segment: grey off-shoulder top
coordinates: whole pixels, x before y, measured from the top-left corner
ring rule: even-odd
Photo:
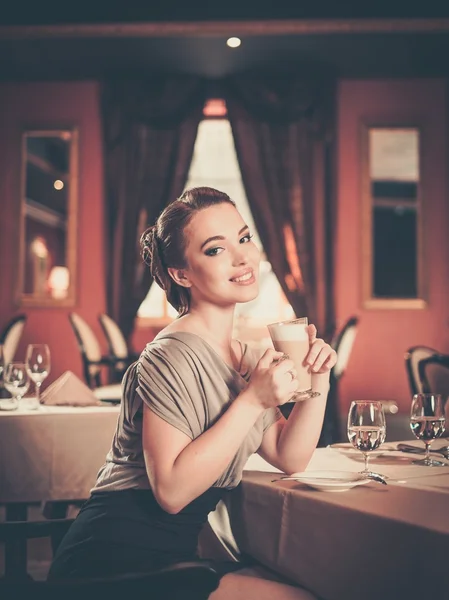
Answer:
[[[121,410],[111,448],[99,473],[92,492],[130,489],[149,489],[150,485],[144,462],[142,444],[142,419],[144,403],[161,418],[194,440],[215,423],[239,394],[247,386],[250,375],[258,359],[254,350],[243,344],[243,356],[239,372],[228,366],[209,344],[196,334],[185,332],[177,332],[158,336],[146,346],[138,361],[130,366],[123,379]],[[243,468],[249,456],[258,450],[265,431],[282,416],[277,407],[265,411],[254,425],[233,459],[213,486],[233,489],[241,480]]]

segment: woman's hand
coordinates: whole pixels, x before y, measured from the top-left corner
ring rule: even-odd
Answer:
[[[323,339],[316,337],[317,331],[316,327],[311,323],[307,328],[309,337],[310,347],[309,351],[305,359],[305,365],[309,366],[312,374],[322,374],[329,373],[332,368],[336,363],[337,359],[337,354],[329,344],[325,343]]]
[[[253,371],[246,392],[264,409],[284,404],[289,401],[298,388],[297,374],[293,362],[282,353],[270,348],[265,351]]]

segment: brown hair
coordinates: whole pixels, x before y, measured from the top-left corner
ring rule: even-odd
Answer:
[[[167,206],[157,219],[156,224],[148,228],[142,235],[140,239],[142,258],[149,267],[152,276],[158,285],[165,291],[167,299],[178,312],[181,317],[188,312],[190,307],[190,290],[177,284],[168,273],[168,268],[186,268],[185,251],[187,243],[184,232],[195,213],[211,206],[223,203],[235,204],[227,194],[210,187],[198,187],[187,190],[177,199]]]

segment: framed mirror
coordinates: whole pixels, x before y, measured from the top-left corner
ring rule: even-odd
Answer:
[[[22,133],[21,154],[21,187],[20,242],[17,301],[22,306],[71,306],[75,303],[76,291],[76,252],[78,189],[78,131],[74,128],[45,130],[27,130]]]
[[[426,304],[423,267],[422,210],[421,135],[420,128],[415,126],[364,125],[362,133],[362,184],[363,220],[362,224],[363,246],[363,264],[362,268],[363,308],[407,309],[424,308]]]

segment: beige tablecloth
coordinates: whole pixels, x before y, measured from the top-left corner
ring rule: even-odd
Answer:
[[[430,468],[411,465],[416,455],[389,452],[372,461],[373,469],[390,476],[387,487],[374,482],[339,493],[319,491],[294,481],[272,482],[278,473],[246,471],[240,489],[232,496],[228,507],[231,529],[223,505],[210,519],[212,526],[217,529],[223,545],[231,554],[247,553],[267,567],[308,589],[324,600],[364,600],[449,598],[449,468]],[[327,448],[316,450],[307,471],[329,469],[359,471],[363,465],[357,455],[353,458],[336,450]]]
[[[118,406],[80,407],[43,406],[37,411],[21,409],[11,412],[0,412],[0,503],[30,502],[50,500],[82,499],[87,497],[110,447],[119,412]]]

